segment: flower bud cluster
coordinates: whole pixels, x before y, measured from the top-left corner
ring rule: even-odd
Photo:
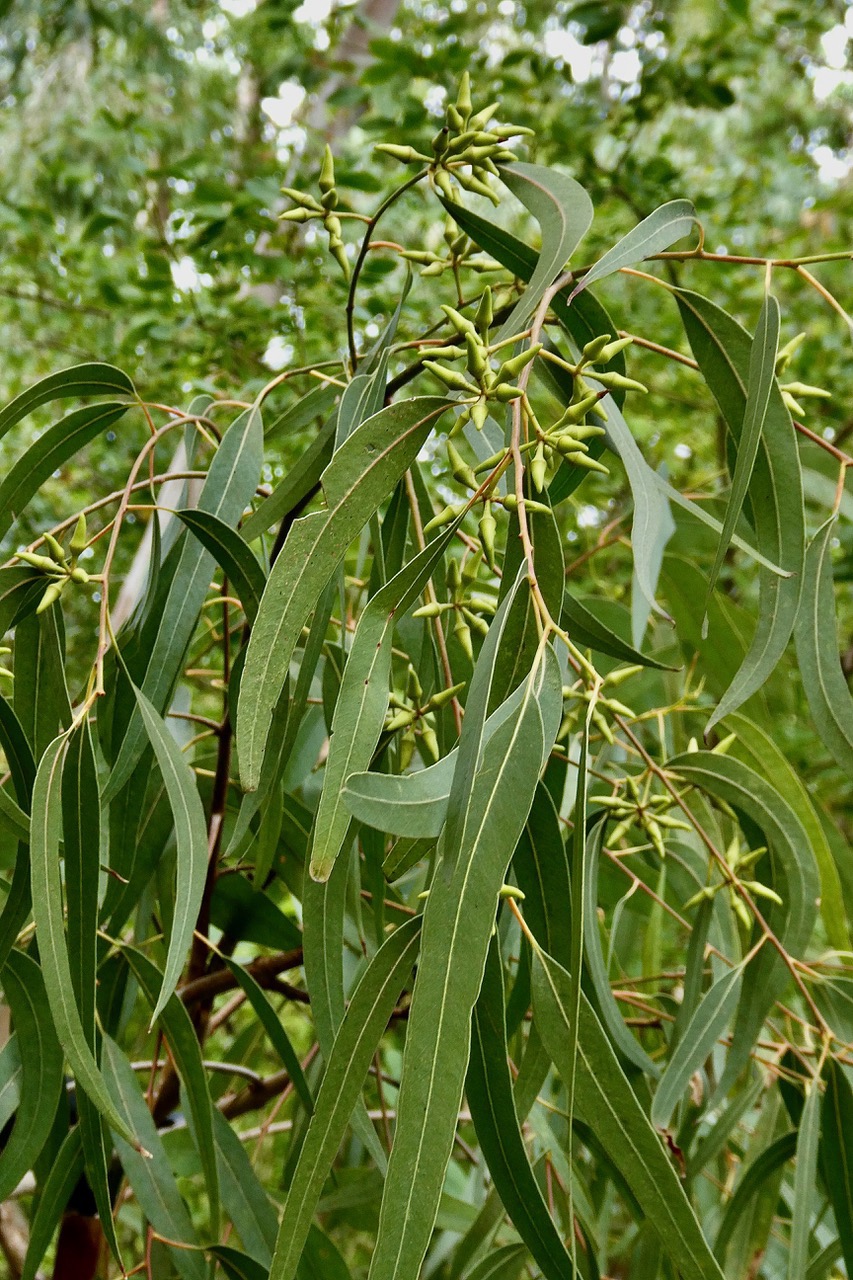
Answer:
[[[464,688],[464,682],[440,690],[425,701],[421,681],[413,665],[408,664],[405,688],[393,688],[389,698],[389,710],[386,717],[385,728],[386,733],[400,733],[400,771],[405,771],[411,761],[416,745],[420,744],[422,754],[433,762],[439,759],[440,751],[435,729],[436,720],[435,713],[449,702]]]
[[[742,897],[737,890],[738,883],[752,895],[782,906],[782,899],[773,889],[759,881],[743,878],[743,873],[750,871],[767,850],[765,845],[751,850],[741,851],[740,838],[737,834],[724,853],[726,864],[731,874],[730,878],[706,886],[684,903],[685,910],[711,899],[721,890],[727,889],[732,908],[746,929],[752,929],[752,919]]]
[[[492,616],[497,608],[494,601],[487,597],[473,594],[471,589],[477,578],[481,559],[479,554],[461,568],[458,559],[450,559],[447,570],[447,586],[450,599],[445,602],[431,602],[415,611],[413,617],[432,618],[453,612],[454,616],[454,634],[461,648],[469,660],[473,661],[472,629],[484,638],[488,632],[488,623],[482,615]]]
[[[591,797],[589,802],[603,806],[617,822],[610,832],[609,841],[614,845],[625,836],[632,827],[638,827],[645,832],[654,848],[661,858],[665,857],[664,830],[691,830],[689,824],[668,812],[676,804],[670,793],[651,794],[651,774],[647,779],[642,791],[636,779],[631,775],[626,775],[625,780],[628,795],[604,795]]]
[[[42,572],[48,580],[47,586],[35,612],[42,613],[58,600],[71,581],[84,586],[89,580],[89,576],[77,563],[78,557],[87,545],[87,529],[85,515],[80,514],[69,547],[70,556],[50,532],[43,536],[50,555],[23,551],[17,552],[17,559]]]
[[[295,207],[280,215],[280,220],[298,223],[305,223],[314,219],[321,219],[329,237],[329,250],[340,266],[347,281],[350,275],[350,266],[342,236],[341,220],[336,211],[338,204],[338,195],[336,187],[333,155],[328,144],[325,149],[319,180],[319,186],[321,194],[319,201],[313,196],[294,188],[282,187],[282,193],[294,201]]]
[[[456,203],[459,197],[454,181],[466,190],[489,199],[496,206],[500,198],[490,184],[490,178],[499,174],[498,164],[515,162],[518,156],[506,146],[511,138],[532,135],[534,131],[519,125],[498,125],[493,119],[499,104],[493,103],[474,114],[469,74],[465,72],[461,79],[456,101],[448,105],[445,124],[432,140],[430,156],[411,147],[388,143],[379,144],[375,149],[405,164],[428,164],[431,183],[447,201]]]

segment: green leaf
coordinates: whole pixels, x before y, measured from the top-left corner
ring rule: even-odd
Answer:
[[[471,785],[463,845],[453,858],[451,874],[443,859],[435,871],[424,915],[424,930],[404,1055],[396,1134],[384,1188],[377,1242],[371,1265],[370,1280],[416,1280],[436,1219],[447,1164],[451,1152],[470,1045],[471,1013],[479,991],[500,890],[511,856],[533,801],[544,749],[543,718],[551,720],[551,700],[562,701],[558,664],[540,660],[525,685],[525,696],[517,711],[494,736]]]
[[[345,841],[351,818],[344,805],[343,786],[350,775],[367,769],[380,737],[388,704],[393,634],[398,620],[406,614],[422,591],[455,531],[458,522],[453,522],[449,529],[434,540],[373,596],[360,617],[345,668],[332,722],[332,729],[322,791],[315,824],[309,873],[316,879],[326,880]]]
[[[218,876],[211,898],[210,909],[211,922],[219,929],[239,939],[275,949],[292,949],[301,946],[302,939],[301,932],[292,918],[286,915],[272,899],[249,882],[245,876],[229,869],[228,874]]]
[[[722,1036],[734,1013],[740,992],[742,971],[737,967],[719,979],[704,996],[668,1062],[655,1094],[651,1111],[651,1121],[657,1128],[666,1129],[669,1125],[673,1112],[689,1087],[692,1076],[700,1070]]]
[[[133,397],[136,393],[130,378],[120,370],[108,364],[97,362],[79,364],[47,376],[20,394],[0,412],[0,438],[36,408],[46,403],[59,399],[107,395],[125,395]]]
[[[662,1245],[685,1280],[721,1280],[722,1274],[715,1262],[672,1164],[623,1072],[606,1035],[582,992],[577,1042],[576,1097],[579,1113],[601,1142],[659,1235]],[[533,983],[534,1017],[541,1037],[561,1076],[567,1078],[571,1069],[568,1057],[573,984],[567,971],[544,952],[534,948]]]
[[[309,496],[319,485],[321,476],[331,459],[334,447],[337,415],[333,415],[288,472],[269,497],[263,500],[257,509],[241,526],[240,535],[249,543],[293,513],[298,513]],[[333,395],[328,397],[329,404],[335,399]]]
[[[751,516],[760,552],[792,576],[783,578],[763,568],[760,577],[759,617],[752,642],[740,670],[709,721],[706,731],[745,702],[767,679],[783,654],[794,627],[804,570],[805,534],[801,468],[794,429],[775,382],[770,387],[769,398],[749,487]],[[681,289],[676,296],[687,336],[703,376],[716,400],[736,447],[740,447],[746,411],[753,343],[746,331],[728,314],[699,295]]]
[[[222,1245],[210,1246],[207,1251],[209,1255],[217,1260],[226,1276],[231,1280],[267,1280],[267,1269],[250,1256],[230,1246]]]
[[[76,410],[42,433],[38,438],[17,460],[0,483],[0,537],[4,536],[42,484],[88,442],[114,425],[128,410],[127,403],[105,402]]]
[[[36,1210],[31,1222],[29,1240],[25,1261],[21,1274],[21,1280],[35,1280],[39,1266],[47,1250],[55,1230],[67,1208],[69,1198],[77,1183],[83,1168],[83,1158],[79,1128],[75,1126],[67,1134],[41,1188]]]
[[[195,509],[177,510],[176,515],[193,533],[214,558],[228,578],[242,604],[248,621],[254,622],[266,581],[264,569],[240,534],[211,512]]]
[[[796,814],[806,833],[820,872],[820,910],[831,946],[841,951],[853,950],[846,920],[844,896],[839,871],[822,825],[806,788],[776,742],[766,730],[741,713],[735,713],[726,717],[726,730],[735,732],[738,738],[727,753],[741,759],[752,768],[762,772],[767,779],[784,797]],[[805,600],[798,618],[798,625],[805,625]],[[804,594],[811,588],[806,586]]]
[[[596,616],[595,610],[579,598],[573,597],[567,588],[563,600],[561,622],[567,629],[573,642],[580,647],[588,647],[598,652],[625,662],[660,670],[671,670],[675,669],[648,656],[623,640]]]
[[[248,648],[237,710],[237,731],[241,776],[246,791],[257,788],[273,710],[286,679],[290,662],[304,623],[353,539],[415,458],[435,421],[452,403],[440,397],[421,397],[389,406],[360,426],[341,446],[322,475],[327,508],[296,521],[271,572]]]
[[[676,199],[659,207],[644,219],[612,247],[585,273],[574,287],[569,297],[569,303],[591,284],[667,249],[673,244],[689,235],[696,221],[695,208],[690,200]]]
[[[175,571],[153,623],[154,633],[142,656],[144,666],[133,678],[159,715],[166,712],[213,575],[215,558],[194,539],[186,537],[179,551]],[[198,510],[209,513],[226,524],[235,525],[254,494],[261,468],[263,443],[260,411],[254,407],[239,416],[226,431],[212,461],[199,499]],[[146,736],[142,717],[137,706],[132,711],[127,729],[116,756],[104,795],[105,801],[112,799],[128,781],[145,748]]]
[[[14,706],[22,728],[31,745],[34,757],[38,760],[59,730],[69,725],[71,718],[64,669],[64,645],[60,630],[61,616],[57,605],[39,615],[31,615],[21,621],[16,628]]]
[[[511,1244],[493,1250],[470,1271],[466,1273],[465,1280],[516,1280],[527,1259],[527,1251],[524,1245]],[[561,1275],[569,1275],[564,1270]]]
[[[804,568],[803,591],[797,622],[796,641],[800,674],[811,714],[822,741],[834,759],[848,775],[853,776],[853,700],[840,664],[831,553],[836,517],[832,516],[819,529],[809,545]]]
[[[763,913],[789,956],[802,956],[810,941],[816,917],[819,880],[814,856],[801,823],[785,799],[763,776],[737,759],[717,753],[700,751],[679,756],[667,764],[682,778],[741,811],[760,827],[772,852],[773,887],[783,900],[783,907],[771,903]],[[718,1086],[718,1096],[723,1096],[746,1063],[766,1014],[786,983],[788,971],[775,948],[763,947],[747,966],[726,1070]]]
[[[521,1133],[513,1092],[513,1082],[509,1067],[504,1002],[503,968],[497,939],[493,936],[489,950],[481,989],[473,1012],[471,1046],[465,1091],[480,1146],[500,1198],[515,1228],[547,1280],[561,1280],[575,1274],[571,1258],[551,1217],[530,1163]]]
[[[501,169],[501,179],[510,190],[528,209],[539,223],[542,243],[537,265],[522,296],[500,331],[499,341],[524,329],[550,285],[558,277],[591,224],[594,209],[586,191],[568,175],[536,165],[517,163]]]
[[[233,1224],[245,1249],[268,1269],[270,1263],[278,1229],[277,1213],[269,1196],[260,1183],[241,1139],[218,1109],[213,1109],[214,1131],[223,1208]]]
[[[798,1130],[792,1212],[788,1280],[805,1280],[807,1270],[813,1205],[817,1178],[821,1096],[817,1081],[812,1081],[808,1088]]]
[[[314,1213],[344,1132],[357,1102],[372,1059],[402,989],[408,981],[417,958],[421,920],[414,917],[392,933],[367,966],[355,990],[329,1056],[315,1106],[283,1208],[282,1221],[269,1280],[291,1280],[295,1275]]]
[[[312,386],[312,388],[268,423],[265,430],[265,441],[270,442],[282,435],[291,439],[296,434],[325,414],[334,404],[340,394],[339,388],[333,384],[321,384]]]
[[[780,324],[780,311],[778,302],[769,292],[764,299],[755,336],[751,345],[746,399],[730,492],[721,536],[717,548],[709,580],[708,595],[713,590],[741,513],[750,483],[774,383]]]
[[[177,855],[177,874],[174,913],[166,963],[160,993],[157,999],[151,1021],[156,1021],[177,985],[189,950],[202,899],[208,864],[208,846],[205,816],[193,773],[177,743],[145,695],[137,688],[136,695],[144,726],[158,763],[173,812]]]
[[[219,1231],[219,1183],[213,1125],[213,1105],[210,1095],[198,1037],[183,1002],[174,993],[164,1002],[158,996],[163,976],[153,963],[139,951],[131,947],[123,947],[122,951],[149,1004],[153,1007],[161,1002],[158,1019],[185,1091],[189,1106],[193,1135],[200,1157],[208,1200],[210,1235],[215,1238]]]
[[[18,950],[11,950],[2,973],[3,990],[13,1019],[21,1063],[20,1096],[14,1127],[0,1155],[0,1201],[9,1197],[39,1155],[50,1134],[64,1088],[63,1055],[50,1015],[42,973],[33,959]]]
[[[115,1107],[122,1117],[121,1129],[125,1132],[132,1129],[137,1132],[148,1155],[144,1156],[118,1136],[116,1142],[123,1168],[141,1209],[156,1231],[167,1239],[193,1246],[198,1244],[195,1230],[172,1173],[163,1144],[129,1062],[112,1038],[104,1037],[104,1072]],[[183,1280],[207,1280],[207,1269],[201,1254],[191,1249],[170,1248],[167,1255]]]
[[[656,1078],[660,1076],[660,1069],[644,1050],[625,1023],[611,988],[607,966],[602,949],[598,911],[598,888],[600,857],[606,825],[606,821],[598,821],[586,839],[586,908],[584,933],[586,962],[601,1019],[614,1045],[627,1060],[646,1074]]]
[[[61,783],[68,739],[63,733],[49,745],[40,763],[33,791],[33,811],[31,833],[31,872],[33,912],[48,1004],[57,1035],[75,1077],[109,1125],[131,1145],[137,1141],[114,1106],[89,1044],[74,997],[74,988],[63,922],[63,902],[59,852],[62,802]]]
[[[847,1271],[853,1270],[853,1092],[844,1067],[830,1057],[824,1071],[826,1086],[821,1108],[821,1166],[825,1174],[839,1238]]]
[[[767,1181],[794,1156],[797,1143],[797,1134],[792,1131],[783,1135],[774,1141],[752,1161],[741,1178],[726,1208],[714,1245],[714,1251],[721,1264],[725,1261],[726,1250],[742,1215]]]
[[[279,1017],[273,1008],[266,994],[246,968],[226,956],[226,965],[244,992],[273,1046],[287,1070],[295,1089],[307,1111],[311,1113],[314,1108],[313,1098],[298,1057]]]

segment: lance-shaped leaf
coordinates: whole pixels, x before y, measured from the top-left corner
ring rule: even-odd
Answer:
[[[512,336],[525,328],[549,286],[558,277],[591,224],[593,213],[592,204],[585,190],[569,176],[537,165],[518,163],[501,169],[501,177],[504,183],[529,210],[539,223],[542,243],[538,261],[527,288],[500,331],[499,339]]]
[[[706,730],[744,703],[764,682],[776,666],[790,639],[797,612],[805,558],[805,533],[801,468],[793,425],[776,383],[772,381],[749,486],[749,509],[760,552],[792,576],[783,578],[763,568],[760,575],[759,617],[753,639],[742,666],[712,716]],[[689,343],[707,384],[715,398],[735,444],[739,449],[745,420],[753,343],[748,334],[730,315],[697,294],[680,290],[676,296]]]
[[[734,713],[726,718],[725,730],[736,732],[737,740],[727,751],[764,774],[767,779],[785,798],[796,814],[806,833],[819,869],[821,886],[820,909],[830,943],[837,951],[853,950],[846,920],[844,896],[838,866],[810,796],[799,775],[788,761],[777,743],[766,730],[741,713]],[[803,597],[797,626],[806,626],[806,602],[809,592],[819,589],[819,583],[813,580],[807,565]]]
[[[685,1280],[723,1280],[720,1271],[669,1158],[623,1072],[606,1035],[582,992],[577,1037],[576,1096],[578,1110],[626,1181],[635,1198],[660,1237],[662,1245]],[[568,1059],[572,989],[571,975],[547,954],[534,947],[533,982],[534,1019],[544,1043],[564,1080],[572,1069]]]
[[[510,1244],[494,1250],[470,1271],[466,1273],[465,1280],[517,1280],[527,1259],[526,1246]],[[569,1275],[567,1271],[562,1275]]]
[[[226,956],[226,964],[239,985],[245,993],[270,1041],[287,1070],[296,1092],[308,1112],[312,1112],[314,1105],[312,1095],[296,1052],[277,1013],[272,1006],[266,994],[247,969]]]
[[[590,285],[620,270],[666,250],[679,240],[689,235],[696,220],[695,208],[690,200],[677,199],[663,204],[638,224],[599,259],[582,277],[570,295],[569,302]]]
[[[144,671],[140,685],[142,692],[160,715],[166,711],[214,571],[215,558],[193,537],[185,537],[173,575],[154,626],[153,640],[144,655]],[[235,525],[255,492],[262,462],[263,432],[260,411],[255,406],[238,417],[227,430],[213,458],[199,499],[198,510],[209,513],[226,524]],[[105,789],[105,800],[112,799],[129,779],[145,748],[146,734],[139,708],[134,708]]]
[[[454,533],[457,521],[447,531],[430,543],[385,586],[374,595],[360,618],[346,665],[334,713],[323,787],[314,828],[310,872],[316,879],[327,879],[345,840],[351,817],[344,804],[343,787],[350,774],[366,770],[381,735],[388,701],[394,627],[420,594]]]
[[[240,535],[250,543],[300,507],[319,485],[321,476],[331,459],[334,447],[336,422],[336,415],[333,415],[269,496],[263,500],[257,509],[241,526]]]
[[[460,750],[457,746],[435,764],[410,774],[396,775],[372,772],[349,775],[344,792],[344,799],[348,809],[359,821],[385,832],[415,839],[437,837],[444,826],[450,792]],[[484,721],[482,744],[483,751],[500,727],[516,712],[525,695],[524,682]],[[543,747],[543,768],[551,746]]]
[[[43,432],[37,439],[18,459],[8,472],[0,485],[0,537],[6,533],[44,482],[87,443],[116,423],[127,412],[128,404],[114,402],[105,402],[76,410]]]
[[[440,397],[422,397],[389,406],[360,426],[341,446],[322,475],[327,508],[296,521],[270,574],[249,644],[240,689],[237,714],[237,734],[242,782],[248,791],[257,788],[273,710],[286,680],[290,662],[304,623],[354,538],[416,457],[434,423],[452,402]]]
[[[816,533],[809,546],[806,557],[802,598],[797,622],[796,643],[801,677],[813,720],[823,743],[843,770],[853,777],[853,701],[841,665],[839,655],[831,547],[836,520],[834,515]]]
[[[177,516],[192,532],[215,559],[239,597],[249,622],[254,621],[265,585],[266,577],[263,567],[240,534],[229,525],[210,512],[196,509],[187,509],[176,512]]]
[[[182,1081],[192,1123],[192,1132],[200,1157],[208,1199],[210,1233],[215,1239],[219,1230],[219,1183],[213,1124],[213,1108],[198,1038],[184,1003],[173,993],[162,1006],[159,1016],[160,1025],[168,1044],[170,1053]],[[154,1007],[157,1002],[162,980],[160,972],[148,958],[135,948],[125,946],[123,953],[149,1004]]]
[[[278,1230],[278,1217],[270,1197],[261,1185],[240,1137],[218,1109],[214,1108],[213,1121],[223,1208],[239,1235],[244,1248],[264,1265],[266,1278]]]
[[[780,325],[780,311],[778,301],[771,294],[767,294],[763,303],[755,336],[751,346],[743,422],[741,427],[730,491],[723,526],[709,580],[708,595],[713,590],[741,513],[750,484],[775,377],[775,368]]]
[[[494,736],[471,786],[463,846],[457,850],[450,875],[445,863],[439,862],[426,903],[419,967],[412,1001],[402,1072],[397,1129],[384,1188],[377,1242],[370,1269],[370,1280],[416,1280],[436,1218],[463,1089],[470,1042],[472,1010],[480,988],[500,888],[534,796],[543,754],[543,720],[552,722],[553,703],[562,701],[558,664],[540,660],[526,684],[524,698],[517,711]]]
[[[598,652],[625,662],[662,670],[672,670],[673,668],[650,657],[626,642],[606,625],[586,603],[566,590],[563,600],[561,620],[567,628],[574,643],[581,647],[588,647]]]
[[[0,1201],[9,1197],[39,1155],[50,1133],[64,1088],[63,1055],[50,1015],[43,976],[36,962],[22,952],[12,949],[3,968],[2,979],[3,989],[14,1023],[21,1062],[20,1097],[13,1129],[0,1155]]]
[[[63,734],[51,743],[41,761],[34,785],[31,832],[31,865],[32,905],[47,1000],[59,1041],[77,1081],[112,1128],[130,1144],[135,1144],[136,1140],[112,1101],[87,1039],[76,1002],[64,926],[63,900],[59,852],[62,808],[61,781],[68,738]]]
[[[816,1081],[812,1081],[809,1086],[799,1125],[797,1142],[788,1273],[788,1280],[805,1280],[808,1263],[809,1242],[811,1233],[813,1204],[815,1199],[815,1185],[817,1180],[821,1095]]]
[[[513,1082],[509,1067],[504,999],[503,968],[497,939],[493,937],[490,945],[483,981],[473,1014],[471,1048],[465,1091],[480,1146],[502,1202],[515,1228],[547,1280],[562,1280],[574,1274],[572,1260],[551,1217],[530,1163],[521,1133],[513,1092]]]
[[[207,1251],[211,1257],[215,1258],[219,1263],[225,1276],[232,1280],[267,1280],[268,1273],[266,1267],[262,1265],[252,1257],[230,1246],[222,1245],[211,1246]]]
[[[653,1077],[660,1076],[660,1068],[649,1056],[626,1025],[612,991],[601,941],[598,914],[598,891],[600,856],[607,821],[598,821],[592,829],[586,841],[585,857],[587,866],[585,883],[586,907],[584,926],[585,958],[601,1019],[614,1045],[626,1059],[645,1073]]]
[[[826,1087],[821,1108],[821,1164],[826,1176],[830,1197],[846,1268],[850,1272],[853,1267],[853,1093],[843,1065],[829,1058],[825,1068]]]
[[[129,377],[115,366],[99,362],[87,362],[50,374],[22,392],[0,411],[0,437],[36,408],[49,402],[61,399],[107,395],[135,396],[135,389]]]
[[[281,1226],[270,1272],[270,1280],[293,1280],[322,1190],[360,1093],[372,1059],[402,989],[407,982],[417,958],[421,920],[415,917],[393,932],[368,965],[353,994],[328,1061],[315,1106],[283,1208]]]
[[[198,1245],[197,1235],[172,1173],[163,1144],[129,1062],[113,1040],[105,1036],[104,1045],[104,1071],[115,1107],[122,1117],[122,1128],[125,1132],[132,1127],[137,1132],[148,1155],[144,1156],[118,1136],[117,1145],[123,1168],[141,1209],[155,1230],[168,1240],[191,1246]],[[168,1257],[183,1280],[207,1280],[207,1268],[200,1253],[190,1248],[169,1248]]]
[[[712,752],[694,752],[677,757],[668,764],[680,777],[743,812],[762,829],[772,854],[773,886],[784,902],[782,906],[771,903],[764,914],[789,955],[800,956],[808,944],[816,918],[819,881],[816,863],[802,824],[784,798],[761,775],[738,759]],[[775,948],[765,947],[750,961],[745,973],[729,1057],[717,1092],[721,1098],[745,1065],[764,1019],[787,979],[787,969]]]
[[[761,1191],[766,1182],[795,1155],[798,1136],[792,1130],[775,1140],[753,1160],[740,1180],[727,1206],[715,1240],[714,1251],[721,1264],[725,1262],[726,1251],[741,1217],[752,1201]]]
[[[651,1113],[652,1122],[656,1127],[664,1129],[669,1125],[673,1112],[689,1087],[691,1078],[703,1065],[721,1037],[735,1012],[740,991],[742,971],[736,968],[719,979],[704,996],[669,1061],[655,1093]]]
[[[171,934],[161,988],[152,1017],[152,1023],[157,1019],[177,985],[191,941],[202,899],[208,863],[208,844],[204,812],[193,773],[177,743],[152,705],[140,690],[135,691],[146,734],[153,748],[167,792],[174,819],[177,860],[176,890]]]
[[[20,1280],[36,1280],[39,1267],[49,1246],[55,1230],[67,1208],[69,1199],[78,1181],[83,1168],[83,1158],[79,1128],[75,1125],[67,1134],[40,1190],[37,1206],[31,1224],[27,1251]]]
[[[338,410],[335,449],[339,448],[342,444],[363,421],[379,412],[383,406],[387,376],[388,353],[386,352],[374,373],[360,372],[353,377],[342,394]]]

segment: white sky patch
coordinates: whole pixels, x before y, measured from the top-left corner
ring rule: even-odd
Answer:
[[[273,372],[278,372],[289,366],[294,354],[294,346],[280,335],[274,335],[269,341],[261,361]]]
[[[431,85],[427,90],[424,96],[424,105],[426,109],[431,116],[439,116],[443,113],[447,96],[447,91],[443,86],[435,85]]]
[[[243,17],[252,12],[256,6],[257,0],[219,0],[221,8],[232,16],[239,18]]]
[[[821,43],[826,61],[828,67],[838,70],[844,69],[847,63],[847,43],[850,37],[846,25],[836,25],[823,34],[821,38]],[[850,9],[846,18],[850,17]]]
[[[601,523],[605,514],[597,507],[590,504],[585,504],[578,510],[576,521],[579,528],[591,528],[595,527]]]
[[[686,443],[680,442],[674,446],[674,454],[681,459],[689,459],[692,455],[692,449]]]
[[[295,115],[301,106],[306,95],[306,91],[303,86],[294,81],[283,81],[279,87],[278,94],[274,97],[263,98],[261,104],[262,109],[276,127],[283,129],[291,125]]]
[[[327,21],[331,14],[332,8],[332,0],[304,0],[293,13],[293,19],[298,22],[307,23],[318,25]]]
[[[642,64],[638,52],[634,49],[621,49],[613,53],[610,63],[610,74],[616,80],[624,84],[631,84],[636,83],[640,76]]]
[[[843,180],[849,175],[851,168],[851,157],[836,153],[828,144],[820,144],[811,151],[812,158],[817,167],[819,180],[830,184],[834,184]]]
[[[198,270],[191,256],[186,255],[170,264],[171,273],[175,287],[182,293],[191,292],[196,292],[201,288],[202,282]]]
[[[601,58],[593,46],[585,46],[569,31],[562,28],[554,28],[544,33],[543,43],[546,55],[551,58],[562,60],[570,67],[575,83],[585,83],[601,70]]]

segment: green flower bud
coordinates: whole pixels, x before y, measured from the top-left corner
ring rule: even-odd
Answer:
[[[461,648],[468,659],[473,662],[473,649],[470,629],[460,610],[454,629],[454,633]]]
[[[451,559],[448,564],[446,575],[448,589],[452,592],[457,592],[461,585],[461,575],[459,561],[455,559]]]
[[[602,463],[583,452],[578,451],[569,453],[566,455],[566,460],[574,464],[585,468],[589,470],[609,475],[609,469]]]
[[[476,130],[483,130],[498,109],[499,103],[495,102],[482,109],[475,115],[471,116],[468,122],[470,128]]]
[[[78,518],[70,544],[70,550],[73,556],[77,556],[86,548],[87,538],[87,524],[85,514],[81,513]]]
[[[455,202],[456,198],[456,193],[448,172],[443,169],[438,169],[433,174],[433,179],[434,183],[446,200]]]
[[[415,718],[415,713],[409,709],[405,709],[400,711],[386,722],[385,728],[386,732],[393,733],[412,724]]]
[[[446,118],[448,126],[456,132],[462,131],[465,127],[465,121],[461,113],[455,104],[449,104],[446,113]]]
[[[475,474],[478,475],[494,468],[504,459],[509,451],[508,448],[503,448],[480,463],[474,468]]]
[[[383,143],[375,145],[374,150],[397,160],[405,164],[409,164],[417,162],[429,162],[429,157],[419,152],[410,146],[402,146],[394,144]]]
[[[460,483],[472,489],[477,489],[477,481],[473,471],[457,451],[452,442],[448,441],[447,445],[448,461],[454,478]]]
[[[435,732],[431,727],[424,725],[421,730],[421,744],[431,759],[436,763],[440,757],[440,753],[438,741]]]
[[[615,355],[629,346],[633,343],[633,337],[623,337],[609,343],[601,349],[598,359],[600,363],[605,364],[614,358]]]
[[[480,382],[489,368],[487,359],[480,338],[468,331],[466,334],[467,366],[469,373]]]
[[[413,665],[410,663],[407,670],[407,693],[410,698],[419,705],[423,695],[423,689],[417,672]]]
[[[444,706],[460,693],[465,687],[466,682],[462,681],[450,687],[437,691],[431,698],[428,704],[429,708],[439,709]]]
[[[446,367],[433,360],[424,360],[422,363],[423,367],[431,372],[449,388],[463,392],[470,395],[478,395],[478,389],[470,384],[462,374]]]
[[[490,392],[490,396],[502,403],[506,403],[519,398],[524,394],[523,389],[516,386],[508,382],[504,382],[494,387]]]
[[[88,573],[78,566],[76,566],[70,570],[70,578],[76,583],[83,585],[87,584],[90,580]]]
[[[539,342],[527,348],[518,354],[503,362],[496,375],[499,382],[517,378],[523,370],[539,353],[543,347],[543,343]]]
[[[777,377],[782,373],[794,354],[806,337],[806,332],[801,332],[794,337],[778,351],[775,366],[775,373]]]
[[[330,211],[336,208],[338,203],[338,198],[337,191],[334,189],[323,194],[321,198],[321,204],[324,210]]]
[[[428,534],[434,530],[444,526],[454,520],[459,513],[455,507],[447,505],[424,526],[424,534]]]
[[[414,610],[412,616],[415,618],[433,619],[451,608],[450,604],[435,602],[430,602]],[[453,510],[450,508],[445,508],[445,510]]]
[[[442,304],[441,309],[447,318],[460,336],[466,339],[469,334],[479,345],[479,334],[475,324],[468,318],[451,306],[447,304]]]
[[[602,385],[611,390],[616,389],[631,390],[646,394],[649,390],[644,384],[615,372],[596,371],[593,378]]]
[[[277,219],[284,222],[305,223],[317,217],[322,213],[322,209],[314,210],[302,207],[298,207],[279,214]]]
[[[462,612],[469,623],[484,639],[489,630],[488,623],[468,608],[463,605]]]
[[[324,194],[333,190],[335,186],[334,159],[331,148],[328,144],[325,147],[319,179],[319,185],[320,189]]]
[[[56,564],[61,567],[67,563],[67,557],[63,548],[56,538],[48,532],[44,534],[44,539]]]
[[[468,122],[471,116],[472,106],[470,76],[467,70],[462,75],[459,86],[456,103],[456,107],[464,122]]]
[[[531,477],[537,492],[542,492],[545,485],[547,470],[543,443],[540,441],[536,449],[530,468]]]
[[[399,760],[401,771],[405,771],[409,766],[413,757],[415,748],[415,739],[413,730],[409,729],[402,736],[400,741]]]
[[[491,201],[497,207],[500,202],[500,198],[492,188],[480,179],[472,174],[465,174],[455,167],[454,173],[460,185],[470,192],[483,196]]]
[[[35,612],[39,614],[47,610],[58,600],[65,589],[69,580],[66,576],[52,582],[47,587]]]
[[[784,385],[783,390],[794,396],[800,396],[804,398],[817,398],[830,399],[832,394],[829,390],[799,382],[792,382]]]
[[[584,346],[581,353],[583,360],[588,363],[594,363],[610,341],[611,337],[610,333],[605,333],[594,338],[587,342]]]
[[[481,397],[471,406],[470,413],[471,419],[478,431],[482,431],[488,416],[488,406],[485,398]]]
[[[53,576],[57,574],[59,567],[53,559],[40,554],[25,551],[17,552],[17,558],[25,563],[46,573]]]
[[[476,328],[482,337],[486,338],[492,325],[494,317],[492,293],[491,287],[487,285],[481,297],[475,319]]]
[[[487,563],[492,570],[496,569],[495,558],[495,538],[497,526],[491,511],[491,504],[487,501],[484,506],[484,511],[478,527],[480,540]]]

